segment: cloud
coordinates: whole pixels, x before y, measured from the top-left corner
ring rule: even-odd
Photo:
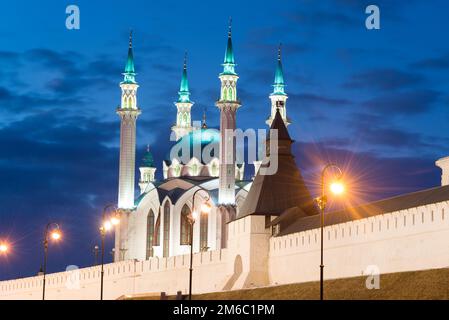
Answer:
[[[350,89],[366,89],[364,88],[382,90],[394,90],[404,88],[409,88],[424,82],[423,76],[413,73],[392,69],[380,69],[376,70],[372,70],[361,72],[352,76],[343,86]]]
[[[352,101],[348,100],[348,99],[332,97],[324,95],[321,95],[313,93],[304,93],[302,94],[290,94],[291,100],[294,100],[306,107],[321,106],[347,106],[352,104]]]
[[[412,68],[413,67],[424,69],[432,69],[434,70],[449,69],[449,53],[438,57],[423,59],[412,64]]]
[[[433,108],[434,105],[438,100],[441,95],[440,92],[432,90],[424,90],[406,91],[395,93],[389,93],[370,99],[369,99],[362,103],[363,107],[372,112],[386,114],[390,115],[399,114],[407,115],[412,114],[420,114],[428,111]]]
[[[41,231],[47,221],[54,221],[62,224],[67,235],[63,250],[70,253],[80,262],[85,251],[84,246],[93,244],[99,208],[104,204],[115,200],[117,178],[118,148],[110,145],[110,141],[117,141],[119,134],[119,122],[111,123],[81,116],[77,117],[68,116],[62,112],[49,112],[28,116],[21,120],[13,122],[0,129],[0,144],[5,147],[0,149],[0,174],[3,182],[0,186],[0,200],[2,204],[0,211],[0,224],[16,235],[14,239],[18,241],[17,246],[25,246],[16,250],[27,257],[28,263],[21,270],[28,276],[37,271],[40,263],[40,256],[33,254],[35,243],[40,243]],[[71,240],[69,234],[73,236]]]
[[[0,98],[1,112],[5,112],[10,113],[19,111],[24,114],[26,113],[35,112],[39,109],[41,111],[56,107],[73,106],[82,104],[85,102],[79,97],[63,97],[40,95],[32,93],[26,94],[13,93],[8,89],[0,86]]]
[[[334,10],[324,11],[300,11],[286,14],[289,20],[302,26],[316,26],[318,25],[322,27],[325,26],[335,25],[339,27],[349,27],[354,26],[360,23],[360,19],[350,15]]]

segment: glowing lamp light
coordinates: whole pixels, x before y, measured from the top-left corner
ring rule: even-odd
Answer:
[[[3,254],[7,253],[9,249],[9,246],[5,243],[1,243],[0,246],[0,253]]]
[[[115,226],[119,224],[120,223],[120,219],[117,217],[112,217],[110,220],[111,224]]]
[[[107,231],[111,230],[113,226],[112,222],[110,221],[105,221],[103,225],[104,230]]]
[[[210,203],[206,202],[207,203],[203,203],[201,206],[201,211],[202,213],[206,213],[207,214],[211,212],[212,207]]]
[[[192,218],[195,222],[198,218],[198,213],[196,210],[192,212]]]
[[[337,182],[333,182],[330,186],[330,190],[333,194],[338,195],[340,195],[344,193],[345,189],[344,185],[339,181],[335,181]]]
[[[52,231],[51,236],[52,239],[56,241],[61,239],[62,236],[59,230],[54,230],[56,231]]]

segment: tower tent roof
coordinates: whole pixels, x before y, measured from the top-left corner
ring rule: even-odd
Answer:
[[[241,209],[238,218],[250,215],[274,215],[279,216],[285,211],[291,208],[297,207],[296,212],[300,212],[303,215],[313,215],[318,213],[317,209],[308,189],[296,164],[290,148],[292,141],[278,110],[270,129],[277,129],[279,141],[278,164],[276,173],[272,175],[262,175],[262,168],[267,168],[270,164],[262,164],[261,168],[255,178],[251,188]]]
[[[292,141],[283,119],[278,109],[276,113],[275,117],[272,123],[270,130],[277,130],[278,138],[278,140],[281,140]]]

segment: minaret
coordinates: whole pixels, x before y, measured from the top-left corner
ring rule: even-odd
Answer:
[[[187,52],[184,58],[184,63],[181,82],[180,89],[178,93],[179,97],[177,102],[175,104],[177,108],[177,118],[176,125],[172,127],[172,131],[176,134],[176,140],[178,140],[192,131],[191,118],[191,108],[194,102],[190,101],[190,96],[188,80],[187,75]]]
[[[286,106],[286,102],[288,98],[287,94],[285,92],[285,88],[283,72],[282,64],[281,49],[281,45],[279,45],[278,52],[277,67],[276,67],[274,84],[273,85],[273,91],[269,97],[271,101],[271,114],[269,118],[268,118],[266,122],[270,127],[278,109],[285,124],[287,127],[290,123],[290,119],[287,116]]]
[[[139,169],[140,173],[140,177],[139,186],[142,194],[144,193],[149,183],[155,182],[155,173],[157,168],[155,167],[154,160],[152,153],[150,151],[150,147],[148,144],[145,154],[143,158],[142,165]]]
[[[121,119],[120,136],[120,161],[119,176],[118,207],[121,209],[131,209],[134,207],[135,175],[135,162],[136,140],[136,121],[141,112],[137,105],[137,93],[138,85],[135,80],[136,75],[134,65],[132,42],[132,32],[130,36],[128,56],[124,74],[124,79],[120,84],[122,93],[121,100],[121,106],[116,110]]]
[[[220,160],[219,183],[219,204],[235,204],[235,158],[236,151],[234,131],[236,128],[236,111],[241,105],[237,97],[237,85],[238,76],[235,71],[235,63],[232,42],[231,22],[230,20],[227,46],[223,66],[223,71],[219,76],[221,83],[221,91],[220,98],[216,105],[220,110]]]

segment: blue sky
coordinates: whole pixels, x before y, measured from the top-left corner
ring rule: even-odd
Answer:
[[[282,41],[284,71],[289,97],[287,108],[293,123],[288,129],[296,141],[295,150],[296,159],[310,185],[314,185],[321,164],[327,161],[336,161],[358,182],[360,200],[371,200],[439,185],[440,171],[433,165],[436,159],[449,155],[449,89],[449,45],[443,33],[449,29],[447,1],[437,0],[430,5],[423,1],[374,1],[381,9],[381,30],[368,31],[365,27],[365,8],[371,1],[356,0],[290,1],[208,1],[107,1],[19,1],[8,3],[8,10],[0,11],[0,33],[2,40],[0,52],[0,238],[9,238],[15,249],[9,257],[0,259],[0,279],[33,275],[38,271],[42,258],[41,240],[44,226],[49,221],[58,221],[64,229],[64,242],[51,248],[49,271],[61,270],[71,264],[86,266],[93,262],[92,246],[99,243],[97,228],[102,207],[107,203],[116,201],[118,164],[119,120],[115,113],[120,97],[119,83],[126,59],[129,29],[134,29],[134,52],[139,84],[138,102],[143,112],[138,121],[138,159],[141,159],[146,144],[150,144],[161,173],[161,161],[167,153],[170,127],[175,120],[174,102],[179,87],[184,51],[188,51],[189,78],[193,102],[193,118],[199,120],[205,107],[210,126],[218,126],[218,112],[214,104],[219,92],[218,78],[224,53],[229,15],[233,17],[233,37],[239,80],[238,87],[243,106],[238,112],[238,126],[244,128],[262,128],[270,110],[268,96],[274,76],[277,45]],[[65,29],[65,7],[76,3],[81,11],[81,30]]]

